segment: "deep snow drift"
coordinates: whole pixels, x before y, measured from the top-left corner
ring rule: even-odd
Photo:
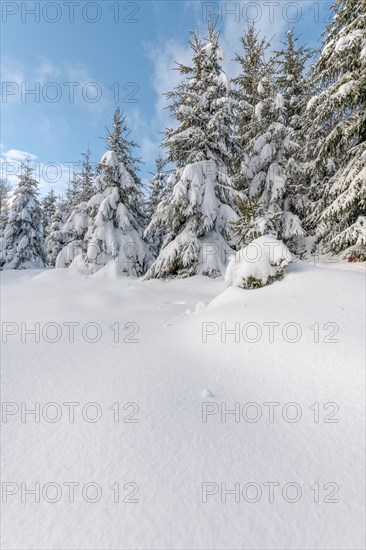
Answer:
[[[364,273],[321,268],[298,263],[288,266],[284,279],[258,291],[226,287],[225,281],[199,277],[173,281],[117,279],[106,269],[89,278],[71,270],[9,271],[2,274],[3,365],[2,370],[3,421],[2,426],[2,548],[72,549],[192,549],[363,548],[364,494],[364,376],[363,372],[364,300]],[[39,422],[24,410],[40,407]],[[36,337],[25,331],[36,327]],[[225,416],[225,407],[236,412]],[[36,496],[25,492],[36,488]],[[225,495],[225,488],[237,492]]]

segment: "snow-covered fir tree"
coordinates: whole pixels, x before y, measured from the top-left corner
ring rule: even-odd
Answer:
[[[323,49],[312,70],[312,85],[317,88],[317,93],[308,103],[307,131],[311,137],[309,141],[309,149],[312,163],[312,176],[311,197],[314,203],[312,212],[308,218],[309,224],[315,232],[317,246],[322,252],[343,253],[351,247],[357,247],[360,258],[365,257],[366,237],[365,233],[366,217],[366,5],[365,0],[336,0],[334,7],[334,20],[328,27],[324,38]]]
[[[232,95],[235,100],[234,106],[235,120],[235,134],[243,150],[246,151],[251,140],[257,135],[260,125],[258,120],[255,116],[255,110],[260,100],[261,84],[262,80],[273,72],[272,59],[267,60],[270,43],[264,38],[260,38],[259,34],[256,30],[254,23],[250,23],[245,33],[241,38],[242,53],[236,53],[234,60],[238,63],[239,73],[232,81],[234,85]],[[239,189],[246,188],[246,181],[237,174],[236,183]]]
[[[8,222],[5,228],[2,244],[1,259],[1,269],[16,269],[39,268],[44,267],[45,258],[44,249],[44,235],[42,221],[42,211],[38,197],[38,183],[33,176],[33,171],[30,165],[30,161],[28,160],[21,165],[21,172],[18,184],[14,192],[9,213]]]
[[[63,232],[64,218],[62,204],[59,203],[56,207],[54,212],[51,218],[50,223],[47,230],[47,235],[45,241],[45,248],[47,263],[50,266],[55,266],[56,260],[59,254],[65,245],[66,242],[65,235]]]
[[[235,193],[230,175],[233,159],[241,149],[232,134],[232,104],[229,81],[221,66],[223,55],[219,42],[219,34],[210,26],[206,37],[201,39],[198,32],[191,33],[190,46],[193,52],[192,66],[177,65],[184,80],[172,91],[166,94],[170,102],[169,106],[172,116],[179,122],[176,128],[166,130],[164,145],[167,151],[166,160],[175,164],[176,170],[168,180],[168,196],[161,201],[146,231],[147,235],[159,229],[166,235],[159,255],[147,274],[147,278],[160,278],[174,276],[189,276],[199,273],[215,277],[223,273],[226,266],[227,253],[232,251],[234,240],[233,227],[229,224],[238,217],[234,209]]]
[[[2,237],[6,226],[8,221],[9,211],[9,194],[11,190],[11,184],[4,178],[0,178],[0,238]]]
[[[311,94],[309,88],[305,72],[306,63],[312,55],[312,51],[303,45],[297,46],[298,39],[294,35],[293,29],[288,29],[286,36],[286,40],[283,44],[283,48],[275,53],[276,67],[276,83],[279,93],[283,96],[285,123],[288,135],[295,146],[286,154],[287,162],[285,173],[285,186],[282,201],[282,210],[280,235],[292,251],[301,254],[305,252],[305,238],[304,220],[308,213],[309,204],[306,196],[309,184],[309,175],[305,149],[306,137],[304,130],[304,122],[306,107]]]
[[[146,216],[149,223],[152,219],[160,203],[168,193],[167,178],[166,170],[164,170],[165,162],[160,156],[155,162],[156,166],[156,169],[152,176],[150,187],[150,191],[146,206]],[[156,228],[156,230],[150,232],[148,240],[149,240],[150,246],[155,255],[159,254],[164,238],[164,233],[162,232],[162,228]]]
[[[88,147],[86,152],[82,153],[81,169],[74,174],[66,193],[66,198],[65,205],[67,213],[69,214],[82,203],[87,202],[91,197],[93,193],[93,182],[96,175],[95,170],[91,162],[91,153]]]
[[[248,143],[241,170],[245,184],[244,193],[246,200],[253,199],[252,206],[256,208],[251,211],[251,223],[249,228],[246,232],[246,243],[267,233],[276,233],[281,239],[283,205],[286,183],[286,171],[288,160],[296,151],[297,146],[292,137],[291,129],[287,126],[285,112],[285,105],[283,96],[277,91],[274,75],[268,75],[261,80],[258,86],[259,100],[255,108],[253,126],[257,126],[257,133]]]
[[[48,193],[45,196],[41,202],[42,212],[43,216],[42,221],[44,229],[46,236],[48,233],[48,229],[51,223],[51,219],[55,212],[57,204],[57,198],[53,188],[52,187]]]
[[[276,78],[278,87],[283,96],[286,110],[286,117],[290,126],[297,131],[301,130],[303,123],[303,119],[307,103],[310,95],[309,88],[305,73],[305,65],[313,53],[310,49],[303,45],[296,47],[299,38],[294,36],[294,29],[289,29],[286,34],[286,41],[282,42],[283,46],[280,50],[276,51],[275,55],[277,78]],[[298,135],[298,139],[306,140],[303,131],[300,137]]]
[[[296,157],[301,149],[300,134],[302,115],[304,109],[306,89],[303,74],[307,53],[305,47],[296,48],[292,31],[288,31],[285,48],[271,57],[266,58],[268,42],[259,39],[252,25],[243,39],[246,57],[236,56],[244,71],[258,70],[256,91],[252,88],[251,73],[243,73],[236,78],[237,94],[242,97],[237,114],[239,118],[237,126],[243,143],[244,154],[240,175],[243,197],[239,199],[238,205],[241,215],[240,219],[235,223],[235,232],[241,244],[247,244],[252,240],[268,233],[275,233],[289,245],[293,251],[298,251],[299,243],[304,235],[300,217],[303,213],[303,206],[298,178],[301,171],[300,160]],[[240,120],[241,115],[245,116],[245,126]]]
[[[250,24],[241,40],[243,53],[237,53],[235,59],[239,66],[240,71],[237,77],[232,80],[235,86],[233,94],[236,100],[235,105],[235,132],[242,146],[244,153],[241,160],[241,164],[235,179],[236,185],[242,196],[236,200],[241,217],[233,224],[238,244],[243,245],[269,232],[274,232],[278,229],[279,211],[272,211],[262,196],[265,186],[267,174],[270,169],[272,156],[275,151],[266,141],[271,141],[272,136],[268,131],[270,126],[274,121],[273,91],[275,82],[274,58],[269,55],[270,43],[264,38],[260,38],[254,24]]]
[[[150,191],[146,206],[146,214],[149,220],[156,210],[157,207],[163,198],[166,191],[166,172],[164,171],[164,167],[165,163],[161,156],[155,161],[156,169],[153,175],[150,186]]]
[[[77,255],[86,250],[84,242],[84,238],[91,222],[87,209],[87,204],[93,194],[93,182],[96,176],[95,171],[90,161],[91,155],[89,148],[86,152],[82,153],[81,170],[75,174],[67,191],[66,200],[62,207],[62,218],[64,221],[61,231],[63,235],[62,241],[65,246],[59,252],[60,257],[55,259],[55,263],[56,267],[68,267]]]
[[[144,217],[142,189],[141,181],[137,174],[139,160],[132,155],[136,144],[129,139],[129,133],[125,121],[125,117],[118,107],[113,118],[113,128],[106,138],[108,150],[103,156],[98,166],[99,175],[95,178],[93,188],[93,195],[87,204],[86,211],[91,221],[85,236],[85,263],[89,270],[94,273],[109,262],[114,262],[119,273],[129,275],[138,276],[144,274],[152,260],[151,252],[143,238]]]

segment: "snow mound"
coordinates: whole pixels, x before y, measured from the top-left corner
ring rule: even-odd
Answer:
[[[244,288],[259,288],[271,283],[278,279],[282,278],[286,266],[292,261],[293,257],[291,253],[282,241],[277,240],[273,235],[264,235],[251,243],[246,247],[238,251],[231,259],[226,272],[225,280],[229,285]]]
[[[57,268],[68,268],[73,262],[76,257],[82,254],[82,241],[72,241],[63,248],[59,253],[56,259],[55,266]]]

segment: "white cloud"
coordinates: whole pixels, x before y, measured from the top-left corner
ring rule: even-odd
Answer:
[[[60,67],[55,65],[50,59],[46,58],[42,58],[40,62],[39,66],[35,67],[34,71],[34,75],[35,81],[41,84],[45,84],[45,83],[54,81],[60,77]]]
[[[163,45],[157,45],[153,46],[145,44],[145,49],[149,58],[153,64],[153,72],[152,81],[153,87],[157,95],[157,99],[155,103],[155,115],[161,130],[172,124],[171,118],[169,112],[166,108],[168,103],[164,94],[174,88],[181,80],[181,76],[177,68],[176,62],[188,65],[191,61],[191,51],[188,45],[183,46],[172,38]],[[187,43],[188,41],[188,32],[187,34]]]
[[[37,156],[29,152],[24,151],[16,149],[8,149],[7,151],[3,145],[1,152],[0,161],[0,174],[1,178],[7,179],[13,187],[19,182],[17,175],[20,173],[20,167],[22,162],[23,162],[28,158],[33,162],[37,160]]]
[[[28,157],[31,161],[37,159],[37,156],[31,153],[24,151],[16,149],[10,149],[4,152],[3,151],[2,156],[6,162],[22,162],[26,160]]]
[[[147,164],[153,164],[159,153],[160,137],[158,124],[155,118],[152,121],[150,118],[142,117],[141,112],[138,108],[132,108],[128,114],[127,125],[131,130],[130,138],[137,142],[139,146],[136,152],[136,156],[141,157],[142,161]]]
[[[2,82],[13,82],[19,84],[24,83],[25,75],[25,71],[24,67],[21,62],[13,57],[9,56],[3,56],[1,60],[1,66]]]
[[[6,104],[13,103],[16,101],[20,102],[20,90],[22,85],[25,81],[25,69],[21,62],[10,56],[3,56],[1,59],[1,77],[2,81],[1,92],[1,96],[2,108],[5,108]]]
[[[14,189],[20,179],[18,177],[21,173],[21,165],[28,157],[30,160],[30,165],[34,172],[34,176],[40,185],[40,191],[42,195],[53,187],[58,195],[64,194],[68,184],[78,167],[68,163],[48,162],[40,161],[36,155],[29,152],[16,149],[1,150],[0,163],[0,173],[1,177],[7,179]]]

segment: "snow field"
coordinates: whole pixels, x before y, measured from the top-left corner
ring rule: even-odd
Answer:
[[[118,278],[105,268],[89,278],[75,270],[6,271],[2,275],[3,339],[5,323],[13,323],[3,348],[2,393],[3,408],[2,437],[2,488],[7,494],[7,502],[2,502],[3,548],[109,548],[249,548],[363,548],[364,507],[364,437],[363,312],[364,273],[320,268],[299,263],[288,266],[284,279],[258,291],[227,287],[224,281],[200,277],[171,281]],[[33,328],[39,322],[39,342],[25,330]],[[69,338],[69,322],[76,323],[74,343]],[[92,323],[100,327],[101,337],[92,344],[95,334]],[[50,343],[57,333],[56,324],[63,328],[59,341]],[[40,422],[25,410],[35,409]],[[301,337],[296,341],[296,324],[301,330]]]

